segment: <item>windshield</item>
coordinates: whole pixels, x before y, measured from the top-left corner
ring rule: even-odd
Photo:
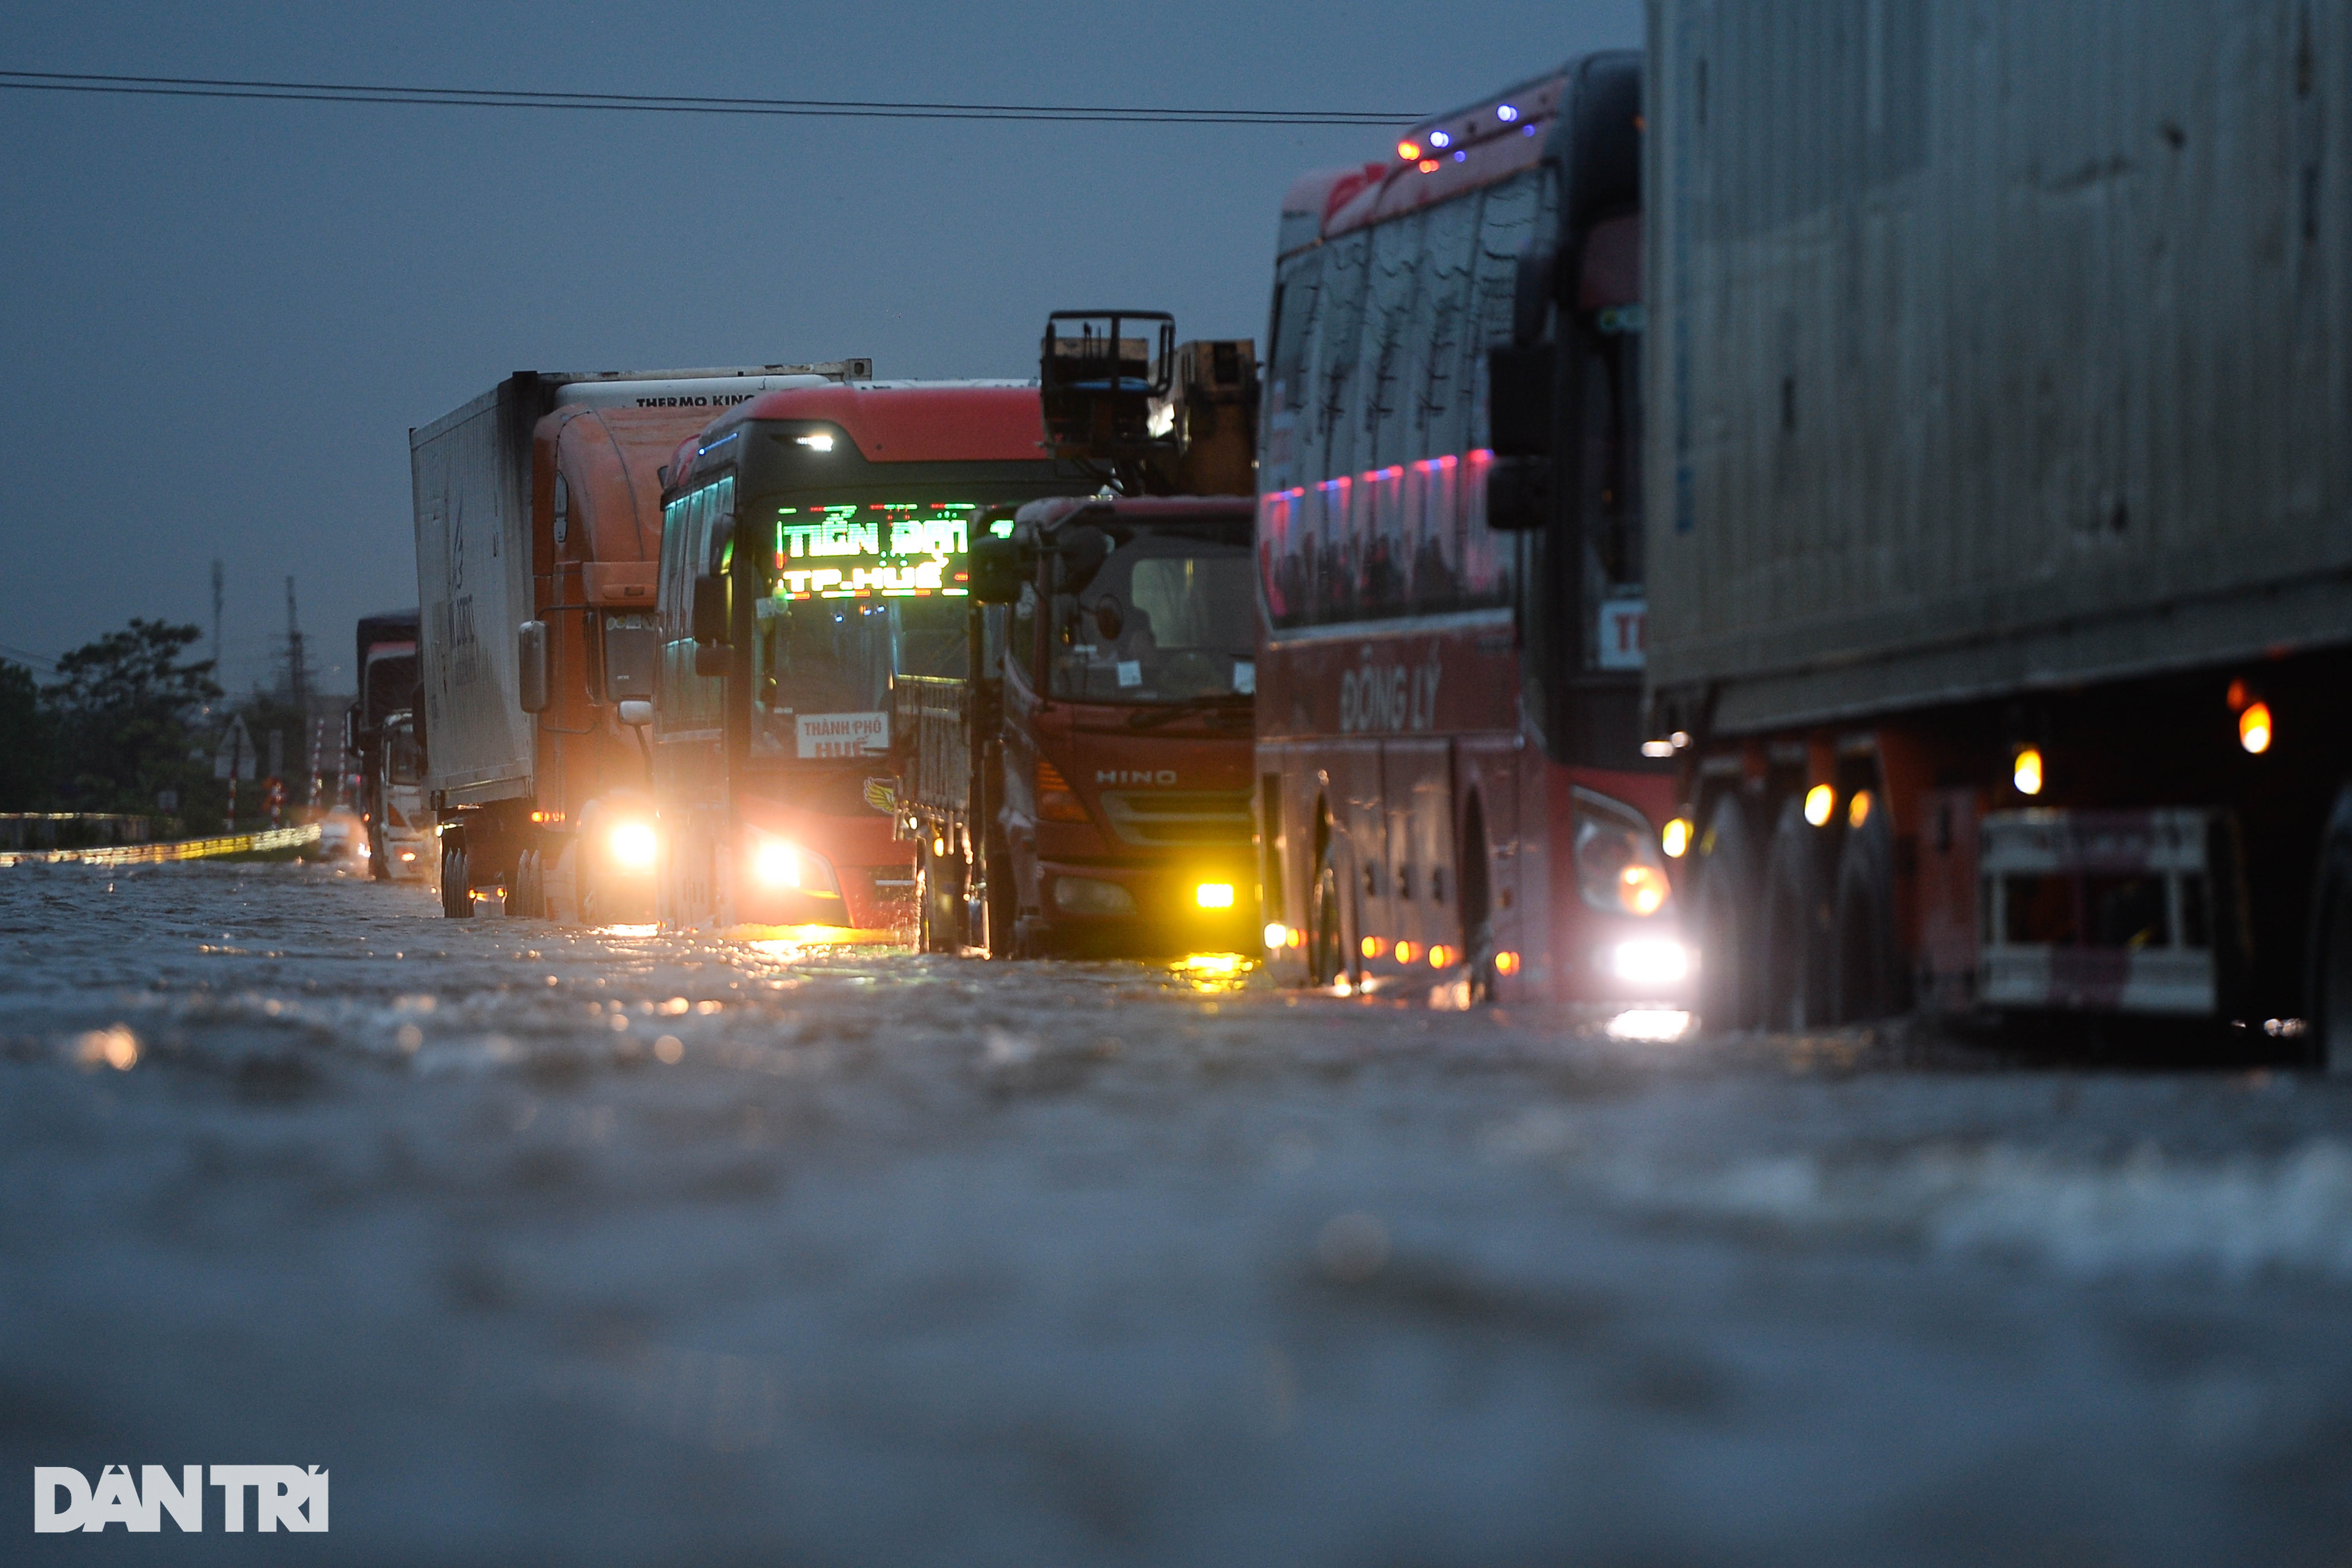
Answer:
[[[1184,701],[1251,695],[1255,690],[1255,606],[1251,553],[1247,544],[1170,532],[1137,532],[1120,544],[1100,529],[1083,525],[1060,535],[1058,574],[1066,588],[1054,594],[1050,619],[1051,690],[1056,698],[1121,704]]]
[[[843,502],[775,509],[769,589],[755,604],[752,750],[758,754],[798,760],[861,758],[889,749],[890,681],[895,675],[961,676],[967,674],[965,573],[972,504],[961,502]]]

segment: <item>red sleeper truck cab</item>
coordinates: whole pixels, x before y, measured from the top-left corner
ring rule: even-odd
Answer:
[[[1039,393],[1030,384],[878,382],[770,393],[729,412],[678,448],[667,470],[658,590],[660,636],[651,734],[658,817],[660,919],[674,926],[896,931],[913,922],[914,847],[899,835],[890,762],[894,681],[968,673],[969,543],[982,512],[1091,484],[1039,450]]]

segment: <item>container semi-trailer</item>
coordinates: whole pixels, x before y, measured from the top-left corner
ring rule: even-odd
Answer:
[[[2352,23],[2341,8],[2278,0],[2238,5],[1923,0],[1738,8],[1653,0],[1647,64],[1648,747],[1676,759],[1683,811],[1664,835],[1702,942],[1705,1008],[1717,1024],[1811,1025],[1906,1009],[2204,1020],[2298,1035],[2337,1068],[2352,1067],[2352,742],[2339,716],[2352,666],[2352,268],[2345,265],[2352,205]]]
[[[463,919],[482,897],[499,899],[509,912],[589,921],[650,917],[655,838],[646,744],[658,637],[655,619],[664,464],[680,441],[723,410],[768,392],[870,375],[869,361],[828,363],[662,372],[520,373],[410,437],[421,616],[419,726],[425,739],[425,789],[437,826],[444,913]]]

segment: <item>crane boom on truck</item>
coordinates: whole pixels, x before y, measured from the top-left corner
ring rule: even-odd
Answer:
[[[500,899],[507,912],[586,921],[649,917],[653,902],[650,763],[641,734],[653,694],[662,463],[680,441],[720,411],[775,390],[871,376],[868,360],[822,363],[652,372],[520,373],[410,437],[420,600],[421,708],[429,799],[437,821],[444,913],[464,919],[481,897]]]
[[[902,677],[894,686],[900,832],[915,841],[919,888],[918,942],[928,951],[979,951],[997,958],[1066,952],[1098,956],[1250,949],[1256,937],[1249,776],[1256,652],[1248,591],[1254,510],[1248,494],[1257,378],[1249,340],[1175,342],[1172,317],[1147,311],[1061,311],[1051,315],[1041,348],[1041,409],[1046,443],[1058,458],[1112,485],[1095,496],[1045,500],[989,515],[990,533],[973,542],[968,670],[939,678]]]
[[[2058,0],[2021,7],[1916,0],[1825,46],[1829,12],[1656,0],[1648,67],[1649,745],[1678,758],[1682,816],[1668,831],[1706,950],[1706,1011],[1717,1023],[1796,1026],[1926,1009],[2235,1022],[2284,1036],[2308,1019],[2330,1060],[2352,1068],[2352,733],[2339,717],[2352,667],[2352,29],[2342,8],[2273,0],[2232,6]]]

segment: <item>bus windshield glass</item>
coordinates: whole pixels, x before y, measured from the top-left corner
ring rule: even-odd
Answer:
[[[1052,694],[1066,700],[1122,704],[1191,701],[1251,695],[1255,690],[1255,609],[1252,555],[1247,542],[1210,531],[1138,530],[1121,542],[1100,528],[1084,525],[1062,532],[1048,633]]]
[[[889,685],[894,675],[962,676],[967,672],[966,636],[968,529],[976,506],[961,502],[843,502],[775,508],[766,592],[756,601],[753,656],[752,752],[779,760],[856,759],[877,755],[889,749]]]

